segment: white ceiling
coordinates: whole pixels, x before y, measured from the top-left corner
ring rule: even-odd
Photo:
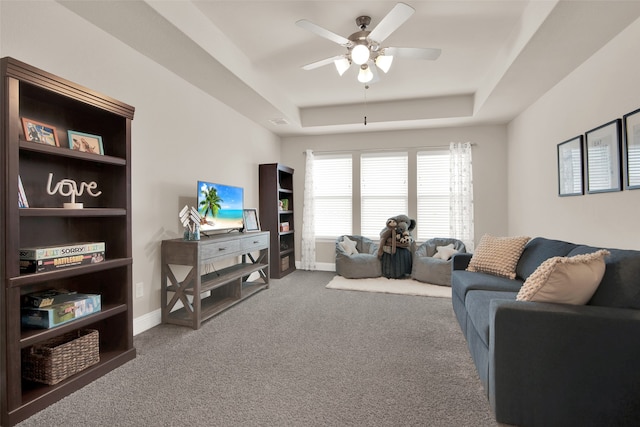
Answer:
[[[259,124],[280,135],[294,135],[404,129],[484,123],[506,123],[548,90],[621,31],[640,16],[640,1],[454,0],[406,0],[416,11],[407,22],[385,40],[382,46],[442,48],[442,54],[437,61],[395,60],[390,71],[368,89],[357,81],[355,66],[340,77],[332,64],[310,71],[301,70],[302,65],[343,53],[347,49],[294,25],[297,20],[305,19],[345,37],[358,30],[354,19],[361,15],[372,16],[370,31],[392,9],[397,1],[275,1],[213,0],[111,1],[57,0],[63,5]],[[275,125],[269,122],[274,119],[285,119],[289,124]]]

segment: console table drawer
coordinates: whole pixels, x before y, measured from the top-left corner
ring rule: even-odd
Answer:
[[[266,248],[269,243],[269,234],[260,234],[253,236],[245,237],[241,242],[241,249],[246,252],[253,251]]]
[[[202,245],[201,248],[201,259],[208,259],[218,257],[225,257],[240,251],[240,244],[238,240],[235,240],[227,240],[210,244]]]

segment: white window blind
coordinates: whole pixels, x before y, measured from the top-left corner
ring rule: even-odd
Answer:
[[[344,234],[352,235],[352,157],[350,153],[345,155],[315,155],[313,168],[314,194],[314,217],[316,237],[334,238]]]
[[[408,153],[374,153],[361,155],[361,235],[378,240],[380,232],[384,227],[388,218],[401,214],[408,214]]]
[[[417,240],[422,241],[436,237],[449,237],[450,231],[450,156],[448,151],[426,151],[417,153]]]

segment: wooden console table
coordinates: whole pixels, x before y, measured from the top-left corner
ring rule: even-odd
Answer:
[[[189,241],[182,239],[163,240],[161,247],[161,300],[162,322],[186,326],[198,329],[202,322],[261,290],[269,287],[269,262],[270,236],[269,232],[256,232],[215,235],[210,237],[204,237],[198,241]],[[187,271],[185,277],[181,281],[176,278],[176,265]],[[258,272],[258,281],[247,281],[250,274]],[[227,267],[217,268],[215,263],[223,263]]]

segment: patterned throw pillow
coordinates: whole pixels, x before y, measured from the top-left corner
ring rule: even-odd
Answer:
[[[512,279],[516,277],[515,268],[526,244],[531,239],[528,237],[495,237],[485,233],[472,257],[466,271],[478,272],[482,272]]]
[[[528,277],[519,292],[516,299],[520,301],[550,302],[579,305],[587,304],[597,289],[603,277],[606,268],[604,258],[610,252],[606,250],[598,250],[597,252],[569,257],[553,257],[546,260]]]

